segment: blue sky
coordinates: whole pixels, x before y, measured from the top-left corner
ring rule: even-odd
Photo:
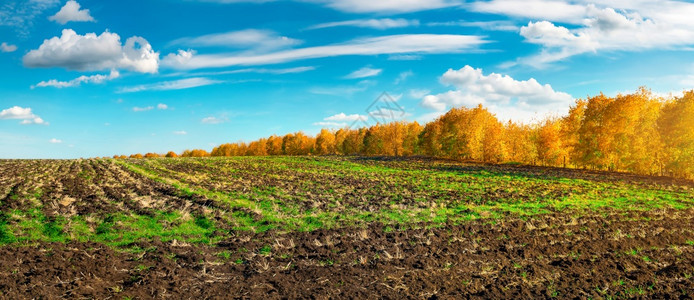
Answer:
[[[337,128],[371,118],[366,108],[385,91],[406,111],[402,118],[426,123],[453,107],[484,104],[500,118],[524,122],[565,112],[575,99],[603,92],[610,95],[633,91],[643,84],[659,94],[677,93],[694,86],[694,60],[691,52],[694,45],[694,4],[677,1],[597,1],[533,0],[527,1],[375,0],[157,0],[121,1],[5,0],[0,6],[0,158],[76,158],[199,148],[210,149],[218,144],[301,131],[314,135],[322,127]]]

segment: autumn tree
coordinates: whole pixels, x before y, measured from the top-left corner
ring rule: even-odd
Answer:
[[[146,153],[144,157],[145,158],[159,158],[160,156],[159,154],[155,153]]]
[[[609,167],[609,153],[611,142],[609,133],[605,125],[604,116],[609,106],[615,99],[608,97],[601,93],[600,95],[588,98],[581,127],[578,131],[578,137],[579,141],[578,146],[574,151],[582,164],[596,168],[605,168]]]
[[[267,154],[267,139],[259,139],[259,140],[249,143],[246,151],[246,155],[253,156],[266,156]]]
[[[351,155],[364,154],[363,147],[364,149],[364,139],[366,135],[366,128],[360,128],[358,129],[352,129],[348,131],[345,137],[343,144],[343,153],[346,155]]]
[[[568,158],[568,154],[563,144],[561,135],[562,127],[562,123],[560,119],[554,118],[548,118],[543,121],[537,130],[536,142],[537,154],[539,160],[543,165],[550,166],[563,166]]]
[[[561,138],[563,142],[563,145],[568,155],[569,164],[576,167],[579,166],[584,166],[580,152],[580,137],[579,132],[584,121],[584,117],[588,101],[582,99],[578,99],[573,106],[570,107],[568,115],[562,118]]]
[[[144,158],[143,157],[143,155],[138,153],[137,154],[133,154],[129,156],[129,158],[138,159]]]
[[[211,155],[205,150],[201,149],[195,149],[193,150],[185,150],[181,155],[181,157],[207,157]]]
[[[660,135],[657,126],[657,122],[661,108],[661,102],[652,95],[650,91],[641,87],[636,93],[617,96],[606,109],[604,117],[604,129],[609,136],[608,152],[609,164],[614,169],[646,174],[652,174],[659,172],[659,155],[662,147]]]
[[[417,121],[407,124],[403,124],[406,126],[404,135],[402,143],[402,155],[406,156],[417,155],[421,154],[419,147],[419,137],[423,129],[423,128]]]
[[[315,154],[320,155],[336,154],[335,134],[327,129],[322,129],[316,138],[315,145]]]
[[[176,152],[171,151],[169,151],[165,156],[165,157],[170,158],[175,158],[179,156],[175,153]]]
[[[302,132],[297,132],[297,133],[285,135],[283,139],[283,150],[286,155],[309,155],[312,151],[315,143],[315,139],[307,136]]]
[[[346,128],[341,128],[335,132],[335,149],[336,153],[344,155],[348,154],[345,150],[345,145],[344,147],[345,140],[346,140],[350,130]]]
[[[683,177],[694,178],[694,91],[688,91],[682,96],[669,101],[665,104],[661,115],[658,120],[659,130],[664,146],[664,159],[665,169],[671,174]]]
[[[266,151],[268,155],[280,155],[284,154],[283,151],[282,146],[283,142],[282,138],[279,137],[275,135],[274,135],[270,137],[269,137],[266,143]]]
[[[532,126],[526,124],[518,123],[509,120],[504,129],[504,143],[506,147],[507,160],[511,162],[530,164],[535,163],[537,158],[537,146],[534,140],[534,130]]]

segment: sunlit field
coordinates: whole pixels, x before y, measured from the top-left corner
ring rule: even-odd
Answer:
[[[43,296],[140,298],[194,295],[231,295],[235,297],[287,296],[292,297],[318,296],[398,298],[404,294],[419,298],[469,296],[492,297],[619,297],[691,296],[694,285],[694,183],[685,180],[614,173],[514,165],[489,165],[422,158],[338,157],[277,157],[265,157],[56,160],[52,161],[8,160],[0,162],[2,217],[0,232],[3,245],[0,251],[14,258],[0,263],[3,296],[30,295]]]

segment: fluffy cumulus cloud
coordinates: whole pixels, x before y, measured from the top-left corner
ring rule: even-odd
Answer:
[[[539,54],[519,59],[518,62],[540,68],[552,63],[577,55],[605,51],[637,51],[655,49],[690,49],[694,43],[694,18],[690,18],[694,11],[694,3],[678,1],[617,1],[597,0],[593,1],[583,0],[570,1],[556,0],[532,0],[519,2],[510,0],[492,0],[490,1],[476,1],[467,5],[473,11],[510,16],[510,17],[529,19],[527,25],[522,27],[519,32],[527,42],[543,46]],[[571,26],[558,25],[555,23],[570,24]]]
[[[156,91],[177,90],[186,89],[210,85],[218,84],[224,81],[220,81],[201,77],[195,77],[193,78],[189,78],[177,80],[160,82],[151,84],[148,84],[122,88],[119,92],[124,93],[128,93],[146,91]]]
[[[248,29],[237,31],[205,35],[197,37],[188,37],[175,40],[169,44],[174,45],[181,45],[198,48],[201,47],[208,47],[221,46],[234,48],[249,49],[258,52],[280,49],[300,44],[301,41],[284,36],[280,36],[276,32],[268,30]]]
[[[69,81],[60,81],[53,79],[46,81],[42,81],[30,87],[33,89],[37,87],[49,87],[62,88],[79,86],[83,83],[94,83],[99,84],[111,80],[115,79],[120,77],[120,73],[116,70],[112,70],[110,74],[97,74],[89,76],[83,75]]]
[[[449,69],[440,79],[442,84],[456,88],[447,92],[434,95],[427,95],[422,99],[421,106],[438,111],[443,111],[451,107],[464,106],[468,107],[483,104],[503,119],[513,119],[527,121],[538,114],[556,113],[568,108],[573,100],[572,96],[566,93],[556,91],[548,84],[541,84],[534,79],[518,81],[507,75],[492,73],[484,76],[482,69],[466,66],[458,70]]]
[[[95,22],[94,18],[90,14],[89,9],[81,9],[80,4],[73,0],[70,0],[61,8],[59,12],[49,18],[49,20],[54,21],[60,24],[65,24],[69,22]]]
[[[193,51],[179,50],[178,54],[169,54],[162,61],[162,65],[177,69],[189,69],[223,67],[246,65],[260,65],[275,64],[308,59],[344,56],[391,54],[395,55],[402,54],[427,54],[458,53],[474,49],[487,42],[483,37],[471,35],[423,34],[406,34],[402,35],[393,35],[370,38],[358,39],[338,44],[277,51],[261,54],[240,54],[236,53],[199,55]]]
[[[366,28],[370,28],[382,30],[394,28],[401,28],[406,27],[417,26],[421,23],[417,20],[411,20],[399,18],[400,19],[383,18],[379,19],[363,19],[342,21],[325,23],[320,24],[309,27],[309,29],[318,29],[335,27],[348,26]]]
[[[6,42],[2,42],[0,45],[0,51],[3,52],[7,53],[9,52],[13,52],[17,50],[17,46],[15,45],[7,44]]]
[[[367,66],[360,69],[356,70],[349,74],[344,77],[344,78],[349,79],[357,79],[371,77],[377,76],[382,73],[382,69],[377,69],[369,67],[371,66]]]
[[[125,69],[137,72],[148,73],[157,73],[159,63],[159,53],[154,51],[149,43],[141,37],[131,37],[122,45],[119,35],[107,31],[99,35],[92,33],[81,35],[70,29],[64,29],[60,37],[54,37],[43,42],[38,49],[32,50],[23,57],[24,66],[36,68],[46,68],[59,67],[71,70],[90,71],[109,69]]]
[[[0,120],[11,120],[9,119],[17,120],[21,120],[20,124],[27,125],[31,124],[48,125],[42,118],[38,116],[33,113],[31,108],[25,108],[18,106],[13,106],[13,107],[0,111]]]
[[[53,138],[49,140],[49,143],[55,144],[59,144],[64,142],[63,141],[59,139]]]
[[[599,9],[590,4],[587,8],[588,17],[584,19],[583,26],[574,29],[558,26],[548,21],[530,22],[520,30],[521,35],[529,42],[543,46],[542,52],[538,55],[530,57],[525,60],[530,65],[539,66],[564,59],[575,55],[602,50],[615,51],[631,51],[651,49],[661,49],[688,46],[694,43],[694,27],[689,30],[669,24],[665,21],[659,21],[645,18],[637,13],[618,12],[611,8]]]

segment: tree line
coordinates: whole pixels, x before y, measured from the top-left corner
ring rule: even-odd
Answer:
[[[241,142],[220,145],[209,152],[200,149],[187,150],[180,154],[170,152],[164,155],[152,153],[131,155],[130,158],[171,157],[305,155],[426,156],[493,163],[510,163],[620,171],[651,175],[661,174],[694,179],[694,91],[685,92],[682,96],[666,99],[656,96],[644,87],[633,93],[609,97],[603,94],[574,101],[567,115],[550,117],[527,124],[513,121],[503,122],[481,105],[473,108],[453,108],[445,114],[423,126],[416,122],[394,122],[386,124],[377,124],[367,128],[344,128],[336,130],[323,129],[314,137],[300,132],[260,139],[249,143]],[[113,156],[120,159],[126,156]]]

